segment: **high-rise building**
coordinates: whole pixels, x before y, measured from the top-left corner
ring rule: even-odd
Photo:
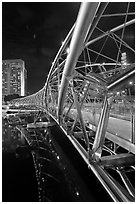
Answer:
[[[25,96],[27,92],[26,81],[27,83],[27,72],[25,68],[25,64],[23,60],[19,59],[15,59],[11,60],[3,60],[2,63],[2,98],[3,100],[6,95],[17,94],[20,96]]]

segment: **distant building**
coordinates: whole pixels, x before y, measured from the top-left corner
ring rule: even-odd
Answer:
[[[4,98],[6,95],[17,94],[20,96],[25,96],[27,92],[27,83],[26,85],[27,79],[27,72],[25,68],[25,64],[23,60],[19,59],[14,59],[12,60],[3,60],[2,63],[2,98],[4,101]]]

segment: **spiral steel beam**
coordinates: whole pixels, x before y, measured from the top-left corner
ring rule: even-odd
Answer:
[[[135,124],[134,101],[131,96],[130,91],[131,81],[134,86],[135,76],[135,66],[134,62],[130,63],[129,62],[123,63],[116,55],[115,59],[106,55],[103,52],[107,47],[109,43],[114,46],[122,53],[124,49],[129,49],[134,56],[134,49],[126,42],[118,36],[112,34],[123,29],[133,26],[135,19],[131,18],[134,13],[128,10],[121,15],[123,19],[120,24],[101,33],[96,36],[95,32],[98,26],[101,21],[103,16],[107,17],[120,17],[120,14],[104,14],[105,10],[112,3],[83,2],[80,8],[77,20],[64,41],[54,60],[48,75],[45,85],[41,90],[34,94],[23,98],[12,100],[9,105],[33,105],[47,113],[48,118],[52,118],[77,150],[91,171],[92,171],[114,201],[134,201],[135,198],[133,184],[128,180],[126,169],[132,171],[134,166],[135,144]],[[110,170],[115,171],[121,178],[123,185],[109,173]],[[124,114],[119,116],[120,108],[129,113],[127,118]],[[98,43],[100,47],[99,51],[92,49],[93,44]],[[127,86],[128,97],[124,95],[123,87]],[[126,23],[124,16],[130,16]],[[99,43],[101,39],[105,39],[103,43]],[[102,58],[108,60],[102,63]],[[122,51],[121,47],[121,43],[124,48]],[[112,41],[107,42],[108,39]],[[67,51],[69,47],[69,53]]]

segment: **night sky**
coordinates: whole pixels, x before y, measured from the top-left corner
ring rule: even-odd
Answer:
[[[80,2],[3,2],[2,5],[2,59],[21,59],[25,61],[25,66],[27,70],[28,74],[27,85],[29,94],[35,93],[43,87],[45,83],[49,70],[56,55],[60,47],[66,36],[75,22],[77,17],[80,6]],[[119,25],[124,22],[120,17],[113,18],[109,21],[104,17],[99,23],[99,27],[105,31]],[[107,13],[117,13],[126,12],[127,6],[124,2],[111,2],[105,11],[107,15]],[[135,41],[134,24],[126,29],[124,36],[124,40],[134,49]],[[114,57],[117,49],[116,45],[112,48],[112,44],[110,41],[105,49],[107,56]],[[134,62],[134,55],[128,51],[128,61],[132,63]],[[100,49],[100,41],[91,46],[95,50]],[[129,11],[134,13],[135,7],[134,2],[130,4]],[[128,20],[134,19],[134,16],[128,16]],[[97,36],[95,31],[93,37]],[[121,31],[117,31],[120,33],[119,37],[121,35]]]
[[[75,2],[26,2],[3,2],[2,5],[2,59],[21,59],[25,61],[25,66],[27,70],[28,74],[27,85],[29,94],[34,93],[39,90],[44,86],[46,79],[48,73],[52,63],[63,41],[71,28],[75,22],[79,9],[81,3]]]

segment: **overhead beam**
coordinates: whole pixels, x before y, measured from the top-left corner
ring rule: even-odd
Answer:
[[[116,27],[104,33],[98,37],[93,39],[90,41],[86,43],[86,47],[87,47],[92,44],[105,37],[111,33],[115,32],[125,27],[126,26],[127,26],[131,25],[135,23],[135,19],[133,19],[131,20]]]
[[[76,24],[72,38],[70,45],[69,51],[63,72],[63,74],[61,82],[61,86],[59,94],[58,107],[58,117],[59,121],[60,121],[62,113],[63,113],[63,106],[67,90],[69,82],[73,74],[73,71],[77,62],[78,58],[82,51],[84,42],[87,35],[90,27],[96,14],[99,4],[99,2],[83,2],[80,8],[80,9],[76,23]]]

